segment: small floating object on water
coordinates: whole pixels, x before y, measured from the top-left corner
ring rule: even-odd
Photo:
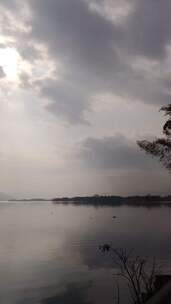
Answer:
[[[115,219],[118,217],[114,216],[111,218]]]
[[[108,244],[104,244],[104,245],[99,246],[99,248],[102,252],[106,252],[107,251],[108,252],[111,248],[112,247]]]

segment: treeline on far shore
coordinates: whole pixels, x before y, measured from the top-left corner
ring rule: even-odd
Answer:
[[[124,205],[133,206],[142,206],[151,207],[166,206],[171,207],[171,195],[165,196],[152,195],[138,196],[126,196],[128,197],[109,195],[95,195],[91,196],[86,196],[64,197],[58,197],[50,199],[38,198],[16,199],[12,199],[8,201],[19,202],[44,202],[48,201],[52,202],[56,204],[65,204],[82,205],[103,206],[120,206]]]
[[[167,206],[171,207],[171,195],[165,196],[150,195],[142,196],[130,196],[124,197],[120,196],[108,195],[96,195],[92,196],[83,196],[69,197],[55,198],[51,200],[55,203],[82,205],[105,206],[119,206],[123,205],[136,206],[146,206],[150,207],[159,206]]]

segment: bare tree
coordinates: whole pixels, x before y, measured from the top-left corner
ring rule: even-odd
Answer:
[[[135,256],[132,251],[127,251],[126,249],[120,248],[118,249],[112,248],[112,246],[108,244],[103,244],[105,245],[99,247],[101,251],[110,253],[116,267],[118,271],[116,274],[116,276],[122,277],[127,283],[132,301],[135,304],[143,304],[149,298],[153,295],[154,289],[154,284],[156,275],[160,269],[157,269],[155,258],[152,259],[151,264],[147,258],[143,258],[139,256]],[[119,304],[119,287],[117,283],[117,301]]]
[[[140,148],[144,150],[148,153],[154,156],[159,158],[159,159],[167,169],[171,170],[171,104],[168,104],[170,105],[161,108],[160,110],[165,112],[165,115],[169,116],[169,118],[166,122],[163,127],[163,132],[165,136],[161,138],[158,138],[153,141],[143,140],[137,141],[138,144]]]

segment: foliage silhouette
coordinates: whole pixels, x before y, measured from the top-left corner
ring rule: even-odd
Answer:
[[[105,244],[98,247],[103,253],[105,252],[110,253],[115,265],[116,265],[117,271],[115,275],[123,278],[127,283],[132,301],[135,304],[142,304],[146,302],[154,293],[155,289],[155,282],[156,276],[159,271],[159,266],[158,268],[154,257],[151,262],[146,258],[141,257],[133,254],[133,251],[129,251],[123,248],[114,248],[109,244]],[[121,302],[120,301],[120,294],[119,287],[117,281],[117,303]]]
[[[166,122],[163,127],[163,132],[165,136],[161,138],[158,138],[153,141],[143,140],[137,141],[138,144],[140,148],[144,150],[148,153],[154,156],[159,158],[160,162],[168,169],[171,170],[171,104],[167,105],[169,106],[165,106],[160,109],[160,110],[165,112],[165,115],[169,116],[169,118]]]

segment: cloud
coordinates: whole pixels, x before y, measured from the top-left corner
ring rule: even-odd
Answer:
[[[4,7],[11,10],[11,9],[14,10],[16,9],[18,3],[17,2],[19,1],[13,0],[1,0],[0,6]]]
[[[4,68],[0,66],[0,78],[4,78],[5,77],[5,73],[3,69]]]
[[[86,2],[81,0],[73,0],[69,1],[65,0],[61,1],[50,0],[47,4],[47,1],[41,1],[31,1],[31,6],[33,11],[32,36],[42,42],[46,42],[52,54],[57,57],[59,56],[64,62],[73,65],[76,69],[81,63],[80,70],[83,65],[85,69],[95,73],[103,69],[110,69],[112,64],[114,66],[117,62],[116,53],[114,47],[114,41],[120,39],[121,34],[119,29],[96,13],[91,12]]]
[[[50,2],[44,1],[30,1],[33,14],[31,38],[37,43],[44,43],[47,47],[49,51],[49,56],[55,60],[53,62],[60,61],[64,69],[64,78],[63,82],[58,82],[53,79],[46,84],[46,81],[41,83],[41,96],[47,98],[54,102],[47,109],[55,114],[63,115],[63,118],[73,123],[78,123],[85,122],[85,111],[89,109],[89,101],[92,94],[101,88],[101,86],[108,88],[110,85],[107,80],[109,74],[112,75],[114,69],[118,68],[119,58],[115,49],[114,40],[120,39],[120,34],[119,29],[96,13],[92,13],[89,8],[87,2],[75,0],[67,1],[56,1],[50,0]]]
[[[151,169],[152,165],[154,168],[155,162],[153,163],[150,158],[145,155],[139,150],[135,142],[126,138],[125,136],[119,134],[111,137],[105,137],[100,139],[98,138],[89,138],[84,141],[81,148],[80,155],[81,159],[83,159],[86,165],[90,166],[92,168],[103,170],[138,170],[136,169],[146,170]]]
[[[171,34],[170,30],[171,20],[171,2],[168,0],[160,0],[156,1],[152,0],[138,0],[134,2],[134,7],[131,13],[128,18],[127,27],[127,42],[132,52],[145,56],[152,59],[163,59],[166,55],[166,48],[171,42]]]
[[[60,95],[63,89],[62,95],[66,96],[67,84],[69,81],[74,88],[72,97],[66,99],[65,106],[61,105],[64,115],[66,112],[66,118],[73,122],[73,111],[76,111],[75,120],[80,122],[84,116],[83,112],[89,109],[89,103],[90,97],[98,92],[104,93],[108,91],[113,92],[119,95],[123,95],[130,100],[138,100],[148,104],[157,105],[166,104],[169,102],[171,95],[165,88],[161,80],[164,76],[160,66],[162,61],[166,60],[167,55],[166,48],[170,41],[169,27],[170,17],[170,6],[169,1],[162,2],[146,1],[128,1],[131,7],[128,14],[125,18],[123,23],[117,24],[91,8],[91,1],[78,0],[48,1],[42,0],[34,1],[30,0],[30,5],[33,13],[31,38],[37,42],[45,44],[48,48],[51,56],[62,63],[66,72],[65,76],[66,86],[66,91],[63,84],[60,89],[58,84],[56,84],[56,94],[54,94],[54,84],[48,88],[48,95],[47,92],[47,86],[41,91],[45,93],[45,97],[53,100],[53,105],[47,109],[60,114],[59,107],[59,99],[55,100],[55,95]],[[143,57],[147,59],[146,62],[148,69],[144,71]],[[84,90],[84,98],[80,98],[80,88]],[[150,80],[149,75],[151,71],[155,72]],[[156,62],[156,66],[151,66],[151,60]],[[135,65],[135,61],[139,61],[139,64]],[[105,1],[102,3],[109,3],[109,1]],[[71,99],[76,101],[74,104]],[[50,87],[52,91],[50,94]]]
[[[24,8],[25,16],[22,20],[22,26],[15,27],[18,31],[14,31],[10,20],[7,29],[15,39],[21,56],[31,64],[33,72],[29,77],[34,77],[35,65],[40,72],[39,66],[43,57],[43,53],[38,46],[43,46],[47,51],[47,68],[53,60],[54,70],[59,62],[62,67],[62,75],[63,81],[58,82],[59,71],[54,72],[52,79],[48,79],[48,84],[42,78],[41,89],[41,97],[48,98],[52,105],[46,108],[57,116],[61,116],[72,124],[85,123],[85,112],[91,109],[90,101],[92,96],[108,92],[123,96],[132,102],[137,101],[155,106],[170,103],[171,93],[164,83],[170,82],[170,74],[169,62],[171,55],[168,50],[171,40],[170,28],[171,22],[171,4],[169,0],[162,1],[144,0],[97,1],[93,0],[51,0],[47,1],[43,0],[28,0]],[[18,10],[21,17],[22,8],[22,2],[13,0],[13,5],[9,6],[9,1],[3,1],[1,5],[16,16]],[[32,88],[37,94],[35,81],[35,88],[33,83]],[[29,80],[28,86],[24,88],[30,90]]]
[[[46,79],[43,84],[42,83],[40,89],[42,97],[52,100],[52,102],[46,106],[46,109],[58,116],[60,116],[65,119],[66,117],[69,122],[76,124],[74,123],[81,123],[85,122],[86,124],[86,120],[83,115],[84,111],[88,108],[88,103],[86,104],[84,95],[82,91],[78,88],[74,88],[74,86],[65,82],[52,80],[53,79]]]

